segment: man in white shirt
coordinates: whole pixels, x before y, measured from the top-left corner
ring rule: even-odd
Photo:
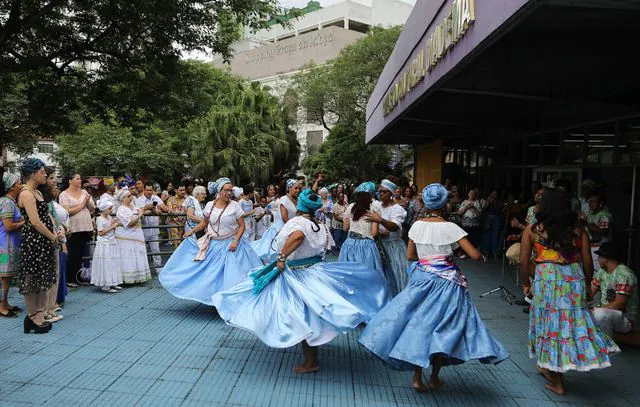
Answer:
[[[159,226],[159,217],[153,215],[163,212],[170,213],[169,209],[158,196],[154,194],[153,185],[151,182],[147,182],[144,186],[144,192],[140,197],[136,198],[135,203],[136,207],[140,208],[144,208],[144,214],[145,216],[142,221],[143,226]],[[149,247],[149,251],[153,254],[159,253],[160,251],[158,239],[159,239],[159,229],[155,228],[145,228],[143,230],[145,238]],[[160,271],[161,263],[161,257],[159,254],[153,256],[153,262],[156,272]]]

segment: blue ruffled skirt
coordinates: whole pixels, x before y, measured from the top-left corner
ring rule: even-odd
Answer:
[[[262,262],[244,239],[241,239],[235,252],[228,251],[233,239],[223,240],[211,240],[204,261],[193,261],[198,252],[197,240],[193,237],[184,240],[172,255],[159,275],[159,282],[173,295],[179,298],[196,301],[208,305],[212,305],[211,298],[215,293],[231,287],[243,280],[247,274],[247,270],[261,266]]]
[[[275,255],[277,254],[275,249],[272,246],[273,239],[275,238],[281,229],[285,225],[281,220],[277,220],[268,227],[265,231],[262,237],[258,240],[253,241],[249,243],[254,252],[259,256],[262,261],[267,262]]]
[[[408,276],[407,272],[408,262],[406,253],[407,249],[403,240],[399,239],[390,241],[384,240],[381,242],[387,258],[383,265],[385,276],[389,282],[389,286],[391,291],[392,296],[397,295],[401,290],[405,288],[408,282]]]
[[[430,366],[432,357],[440,355],[445,357],[444,365],[460,364],[472,359],[476,359],[485,364],[496,364],[508,358],[508,352],[491,334],[481,319],[467,289],[460,285],[431,273],[414,270],[407,286],[381,311],[369,323],[359,339],[361,344],[395,370],[411,370],[418,366],[426,369]]]
[[[355,262],[360,263],[366,266],[370,269],[374,269],[382,273],[383,269],[382,261],[375,241],[371,239],[359,239],[350,237],[345,240],[340,250],[339,259],[340,262]]]
[[[293,346],[305,340],[312,346],[317,346],[327,343],[340,333],[344,333],[371,319],[386,303],[386,283],[381,273],[358,264],[334,262],[326,263],[322,262],[306,268],[286,268],[257,294],[253,292],[254,284],[251,278],[247,278],[232,288],[214,295],[212,301],[219,314],[228,324],[251,331],[266,345],[276,348],[285,348]]]

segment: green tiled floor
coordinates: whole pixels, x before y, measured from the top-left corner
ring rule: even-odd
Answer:
[[[155,280],[144,286],[133,287],[114,295],[103,294],[94,288],[81,288],[71,293],[63,312],[65,318],[48,335],[24,335],[21,330],[21,319],[0,319],[0,406],[40,405],[171,406],[302,406],[353,407],[449,405],[533,406],[566,405],[640,406],[640,350],[625,348],[623,354],[614,357],[612,368],[590,373],[570,373],[567,378],[567,397],[549,395],[526,352],[527,317],[518,306],[510,306],[496,295],[474,300],[487,324],[511,353],[511,359],[495,367],[472,363],[443,369],[446,384],[440,391],[424,395],[417,394],[409,388],[410,373],[389,370],[357,345],[357,331],[340,337],[321,349],[322,370],[316,374],[303,376],[294,375],[290,370],[300,359],[299,349],[276,350],[267,347],[246,332],[226,326],[209,307],[173,298]],[[463,263],[474,296],[499,284],[500,264]],[[12,302],[23,307],[22,300],[12,288]]]

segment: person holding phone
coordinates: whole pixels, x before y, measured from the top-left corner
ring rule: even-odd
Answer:
[[[163,212],[167,214],[171,212],[161,199],[154,193],[153,184],[149,181],[144,184],[144,191],[142,195],[135,200],[135,206],[144,210],[144,216],[142,220],[144,238],[149,250],[153,255],[152,259],[155,270],[158,271],[162,264],[161,257],[158,253],[160,252],[159,241],[159,229],[155,228],[160,224],[159,216],[154,216]]]

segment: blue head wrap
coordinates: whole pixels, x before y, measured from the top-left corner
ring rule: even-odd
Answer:
[[[358,192],[366,192],[372,194],[376,193],[376,187],[374,182],[368,181],[369,182],[364,182],[359,185],[355,190],[356,194]]]
[[[438,183],[433,183],[424,188],[422,192],[422,197],[424,202],[427,209],[432,210],[438,210],[444,208],[448,200],[448,192],[444,186]]]
[[[7,192],[14,187],[19,180],[18,176],[14,174],[5,172],[2,177],[2,181],[4,184],[5,191]]]
[[[125,181],[124,181],[128,187],[134,187],[136,182],[135,181],[131,176],[127,175],[125,177]]]
[[[21,168],[21,172],[24,178],[28,178],[32,174],[38,171],[46,166],[44,162],[40,159],[31,157],[26,159],[22,161]]]
[[[225,184],[231,184],[232,182],[229,178],[225,177],[222,177],[213,182],[209,182],[207,186],[208,191],[212,196],[216,196],[220,191]]]
[[[322,201],[310,188],[303,190],[300,194],[298,198],[297,209],[302,212],[312,214],[316,211],[322,207]],[[310,198],[313,195],[317,196],[315,201]]]
[[[380,184],[382,187],[393,193],[397,188],[397,185],[391,181],[387,179],[383,179]]]

